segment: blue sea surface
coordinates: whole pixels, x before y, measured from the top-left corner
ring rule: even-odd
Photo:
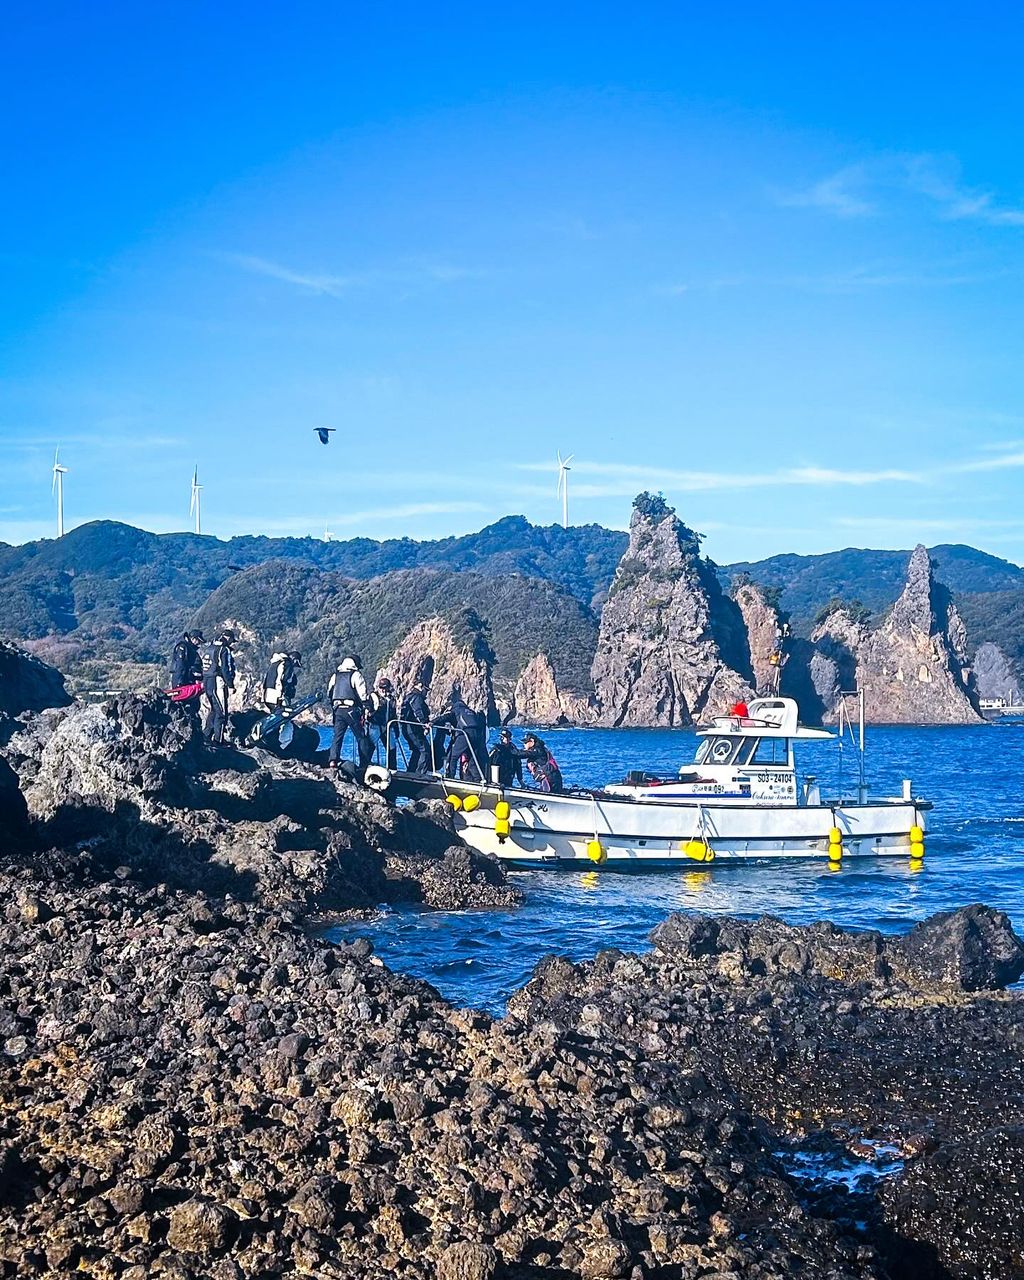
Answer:
[[[912,778],[915,793],[932,801],[924,869],[914,872],[902,858],[848,859],[840,872],[830,872],[823,860],[760,862],[646,873],[527,871],[513,873],[526,898],[516,911],[425,912],[414,908],[384,908],[376,919],[333,931],[338,938],[368,937],[388,966],[427,980],[454,1004],[502,1012],[508,996],[527,981],[536,963],[549,952],[586,960],[605,947],[646,950],[651,929],[673,911],[708,912],[750,918],[769,913],[796,923],[828,918],[842,926],[900,932],[932,913],[979,901],[1005,911],[1024,930],[1024,721],[1005,721],[978,727],[877,727],[868,729],[867,774],[871,796],[900,795],[902,778]],[[544,732],[569,784],[597,785],[621,778],[629,767],[669,774],[692,757],[697,739],[687,730],[574,730]],[[846,795],[856,787],[857,755],[851,744],[807,742],[798,748],[798,771],[818,776],[824,796],[835,795],[841,778]]]

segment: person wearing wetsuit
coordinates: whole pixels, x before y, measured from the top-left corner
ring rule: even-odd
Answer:
[[[488,763],[497,769],[497,782],[499,786],[510,787],[516,784],[523,786],[522,760],[512,738],[512,730],[503,728],[500,734],[499,740],[489,754]]]
[[[198,646],[204,643],[202,633],[185,632],[177,641],[172,652],[170,684],[172,688],[179,688],[195,683],[201,678],[202,668]]]
[[[351,731],[356,745],[360,779],[371,759],[373,748],[364,726],[364,717],[369,698],[369,692],[362,671],[362,662],[358,656],[348,656],[342,660],[329,682],[328,693],[333,709],[333,733],[328,766],[337,770],[346,734]]]
[[[541,739],[534,734],[529,733],[524,736],[524,747],[518,750],[518,755],[524,760],[539,789],[551,793],[559,793],[564,789],[562,776],[554,757]]]
[[[387,768],[394,771],[397,767],[397,722],[398,717],[397,702],[393,685],[387,677],[380,677],[371,696],[371,712],[368,726],[374,751],[381,747],[385,758]]]
[[[401,705],[402,735],[409,748],[408,772],[415,774],[428,771],[430,756],[425,729],[430,723],[430,711],[425,695],[425,686],[423,680],[417,680],[413,688],[405,697]]]
[[[204,730],[207,740],[216,745],[223,745],[224,734],[227,723],[229,692],[234,689],[235,667],[232,647],[236,639],[233,631],[225,630],[215,642],[206,643],[199,650],[202,668],[204,692],[209,704],[209,710]]]
[[[449,721],[453,731],[446,758],[446,771],[450,777],[459,777],[466,781],[478,782],[483,780],[481,772],[486,754],[486,721],[482,714],[473,710],[456,694],[453,699]]]

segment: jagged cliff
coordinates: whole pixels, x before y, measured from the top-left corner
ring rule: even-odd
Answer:
[[[769,694],[777,692],[776,684],[779,674],[779,668],[771,659],[779,652],[782,641],[782,624],[777,606],[771,601],[763,588],[754,582],[742,583],[734,589],[733,596],[740,610],[746,631],[755,688],[758,694]]]
[[[432,713],[437,713],[450,705],[456,688],[470,706],[485,713],[490,723],[496,723],[498,716],[492,680],[494,657],[482,622],[472,610],[465,610],[456,624],[440,617],[429,619],[416,625],[400,643],[382,670],[400,692],[409,690],[417,678],[423,678],[428,686],[427,696]]]
[[[519,723],[531,723],[537,725],[550,725],[562,723],[591,724],[597,720],[598,710],[594,697],[565,691],[559,687],[554,669],[547,653],[538,653],[526,666],[517,680],[507,718]]]
[[[592,675],[603,725],[662,726],[689,725],[699,716],[724,709],[729,703],[752,695],[749,651],[738,605],[724,595],[713,567],[700,557],[698,536],[685,526],[662,498],[643,493],[635,500],[628,548],[618,567],[603,611]]]
[[[920,544],[911,555],[904,590],[878,629],[869,629],[865,620],[847,608],[834,608],[810,636],[816,648],[811,661],[811,675],[825,709],[824,719],[835,720],[839,689],[864,688],[866,718],[876,723],[967,724],[982,720],[968,660],[966,629],[946,588],[935,581],[927,549]]]

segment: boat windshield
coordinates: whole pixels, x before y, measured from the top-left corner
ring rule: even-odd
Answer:
[[[745,766],[755,763],[762,764],[788,764],[788,741],[784,738],[770,737],[737,737],[718,736],[701,739],[694,760],[697,765],[734,765]]]

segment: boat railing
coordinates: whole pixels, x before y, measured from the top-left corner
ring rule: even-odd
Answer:
[[[376,750],[379,763],[386,763],[388,752],[393,742],[396,759],[401,759],[403,771],[408,771],[412,755],[412,746],[403,730],[410,729],[422,733],[428,760],[430,764],[429,773],[457,781],[489,781],[489,768],[486,756],[481,760],[469,734],[456,726],[434,721],[425,724],[414,720],[396,718],[386,722],[384,739],[377,746]],[[448,771],[451,738],[460,734],[464,735],[468,753],[477,774],[477,779],[464,779]],[[379,761],[381,747],[385,748],[385,761]],[[486,737],[483,745],[486,751]]]

